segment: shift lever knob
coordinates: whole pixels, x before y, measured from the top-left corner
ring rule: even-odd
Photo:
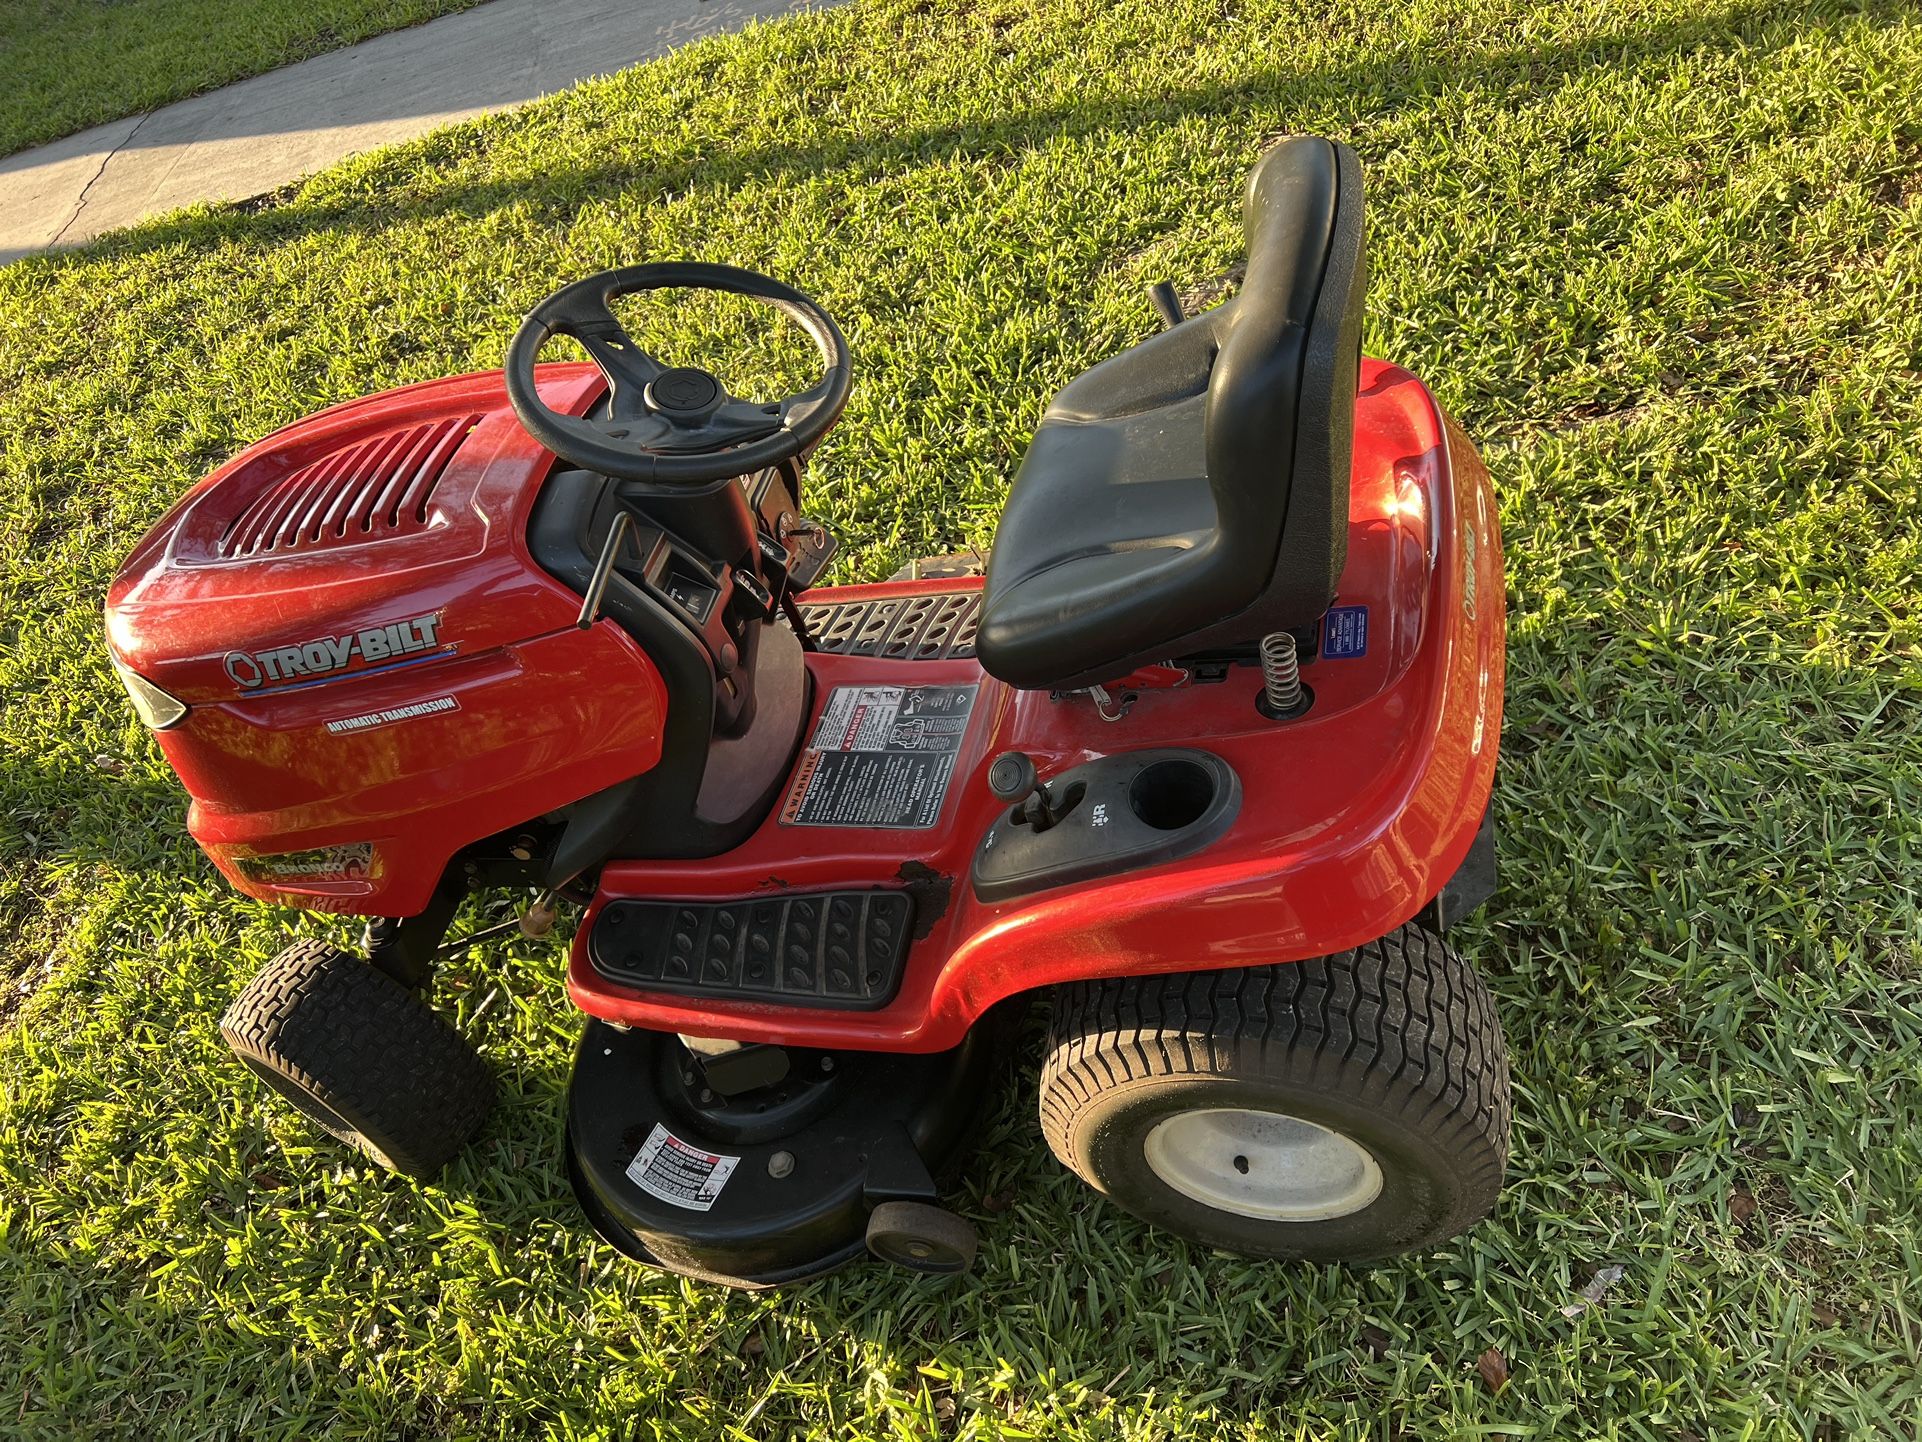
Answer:
[[[998,800],[1011,803],[1022,801],[1041,787],[1038,772],[1031,757],[1020,751],[1009,751],[997,757],[991,765],[988,775],[988,785],[991,792]]]
[[[1038,833],[1052,827],[1059,819],[1047,786],[1040,779],[1033,759],[1023,752],[1011,751],[998,756],[990,767],[988,781],[991,792],[999,801],[1017,804],[1014,821],[1032,826]]]

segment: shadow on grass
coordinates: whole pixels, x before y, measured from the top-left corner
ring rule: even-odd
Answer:
[[[1444,63],[1418,52],[1305,73],[1278,68],[1239,83],[1200,85],[1168,93],[1138,92],[1091,100],[1075,99],[978,123],[846,132],[808,143],[709,153],[657,163],[607,162],[514,181],[446,184],[427,197],[303,201],[300,187],[207,213],[167,217],[106,238],[85,250],[46,256],[39,263],[56,266],[141,253],[174,245],[274,242],[315,234],[375,233],[423,219],[451,215],[477,217],[532,201],[556,217],[574,214],[592,199],[614,193],[669,196],[785,175],[812,176],[836,170],[868,175],[965,157],[1010,156],[1056,139],[1166,126],[1188,117],[1230,114],[1280,102],[1333,102],[1360,126],[1371,112],[1409,108],[1461,87],[1525,90],[1531,98],[1576,75],[1599,69],[1631,70],[1652,61],[1706,47],[1721,50],[1790,43],[1813,31],[1833,31],[1851,19],[1887,27],[1907,23],[1913,8],[1897,0],[1866,0],[1846,15],[1807,21],[1805,6],[1756,3],[1655,26],[1630,26],[1578,40],[1492,51],[1473,63]],[[1773,39],[1765,34],[1770,24],[1797,21]],[[1366,150],[1366,137],[1345,136]]]

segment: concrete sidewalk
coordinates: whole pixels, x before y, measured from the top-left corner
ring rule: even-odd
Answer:
[[[102,232],[196,202],[240,199],[263,194],[352,153],[403,140],[466,116],[514,106],[651,58],[705,34],[740,28],[752,19],[807,8],[808,0],[496,0],[478,7],[380,37],[0,160],[0,265],[42,249],[80,244]]]

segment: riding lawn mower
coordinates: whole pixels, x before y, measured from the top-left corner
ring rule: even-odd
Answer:
[[[1491,1209],[1506,1161],[1509,1108],[1505,1047],[1487,989],[1444,936],[1494,889],[1491,800],[1504,682],[1504,590],[1496,508],[1476,450],[1415,376],[1360,353],[1365,267],[1360,163],[1344,145],[1300,136],[1270,150],[1246,187],[1246,278],[1232,299],[1190,316],[1168,285],[1152,292],[1164,329],[1072,380],[1049,405],[1018,470],[986,566],[940,557],[879,584],[819,585],[836,542],[808,511],[804,464],[848,401],[853,360],[835,319],[790,285],[722,264],[633,264],[563,285],[526,317],[499,371],[434,380],[335,406],[257,442],[193,487],[125,560],[105,605],[113,664],[191,798],[188,829],[226,879],[251,898],[367,920],[357,952],[308,939],[283,950],[237,994],[221,1026],[241,1062],[312,1120],[398,1172],[431,1177],[481,1128],[495,1095],[484,1060],[431,1005],[434,963],[462,901],[485,887],[535,892],[523,929],[544,933],[562,898],[581,903],[566,988],[586,1019],[566,1102],[565,1164],[586,1217],[608,1243],[649,1264],[740,1287],[794,1283],[868,1253],[922,1272],[965,1270],[977,1248],[973,1225],[946,1207],[1032,999],[1050,1011],[1039,1081],[1041,1130],[1062,1164],[1138,1218],[1204,1245],[1261,1257],[1356,1261],[1433,1247]],[[819,351],[821,380],[777,402],[739,398],[713,374],[646,354],[609,302],[667,288],[720,290],[772,306]],[[589,361],[541,363],[553,338],[572,337]]]

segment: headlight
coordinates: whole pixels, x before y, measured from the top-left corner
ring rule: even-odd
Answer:
[[[189,707],[156,685],[116,662],[113,667],[129,695],[138,718],[152,730],[161,731],[178,724],[188,713]]]

